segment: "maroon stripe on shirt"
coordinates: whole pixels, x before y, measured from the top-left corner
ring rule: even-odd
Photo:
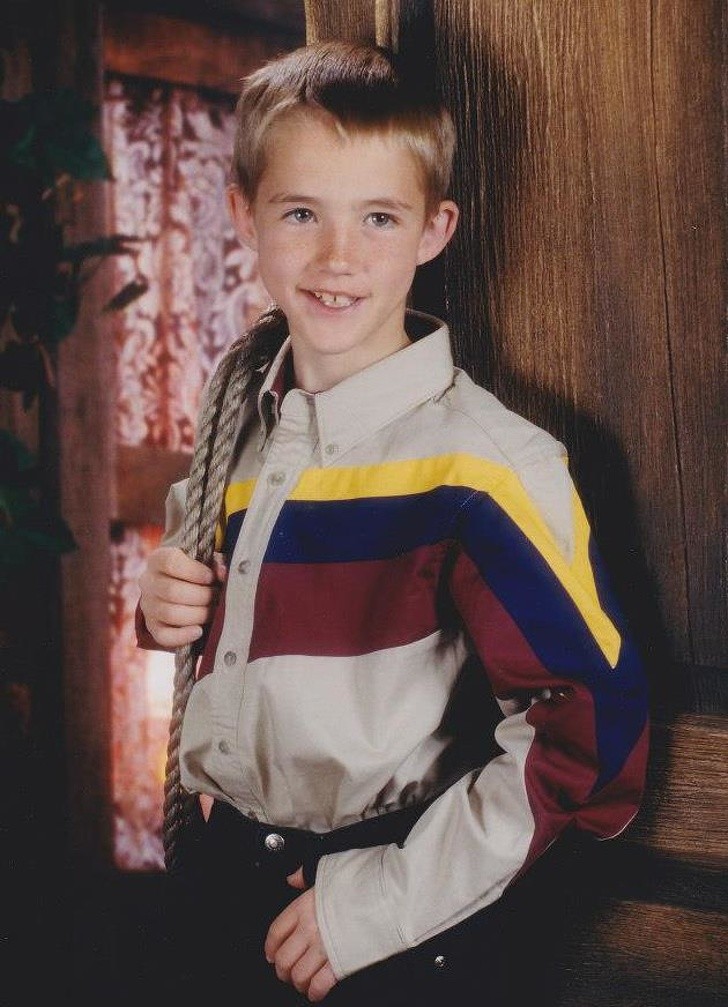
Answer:
[[[226,585],[223,584],[213,618],[204,647],[197,674],[198,679],[214,671],[214,661],[215,655],[222,631],[225,612],[225,595]]]
[[[352,656],[411,643],[436,631],[440,623],[437,610],[438,583],[443,560],[450,543],[442,542],[416,549],[394,559],[320,564],[266,563],[262,569],[258,585],[249,660],[283,655]]]
[[[461,552],[452,570],[450,582],[451,597],[465,624],[482,663],[486,669],[495,695],[504,699],[523,692],[558,686],[559,682],[542,664],[515,622],[485,582],[476,566],[467,554]]]
[[[553,691],[550,699],[540,701],[531,706],[526,714],[526,721],[533,726],[536,733],[526,760],[525,784],[535,823],[534,835],[522,871],[544,851],[572,820],[575,809],[588,801],[599,772],[599,760],[596,748],[594,706],[591,692],[581,683],[574,683],[567,689]]]
[[[535,703],[526,711],[526,719],[536,733],[526,758],[525,785],[535,825],[527,859],[520,873],[556,838],[572,818],[574,809],[588,800],[599,770],[595,731],[593,698],[585,684],[556,676],[543,666],[507,610],[483,581],[478,570],[467,555],[461,553],[454,567],[451,580],[453,598],[463,618],[496,694],[502,698],[550,689],[552,697]]]

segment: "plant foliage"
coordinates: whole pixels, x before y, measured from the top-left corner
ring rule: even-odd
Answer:
[[[83,184],[112,178],[107,158],[92,130],[95,109],[70,88],[32,93],[14,102],[0,100],[0,386],[22,393],[24,408],[30,407],[43,385],[52,382],[54,349],[76,326],[83,285],[95,262],[111,256],[136,254],[137,237],[116,234],[68,245],[64,234],[83,195]],[[139,277],[114,295],[105,310],[120,310],[147,291],[146,282]]]
[[[60,516],[53,514],[42,504],[39,483],[39,471],[34,457],[19,440],[7,431],[0,429],[0,586],[15,579],[18,573],[25,575],[37,564],[42,564],[48,554],[60,555],[77,548],[70,530]]]

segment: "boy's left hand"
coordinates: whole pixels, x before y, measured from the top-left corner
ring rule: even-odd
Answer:
[[[336,979],[329,963],[321,938],[315,912],[314,892],[312,888],[305,891],[284,909],[276,918],[270,926],[264,947],[266,958],[275,968],[278,979],[290,983],[313,1003],[322,1000],[336,983]],[[301,868],[286,879],[293,888],[305,889],[303,872]]]

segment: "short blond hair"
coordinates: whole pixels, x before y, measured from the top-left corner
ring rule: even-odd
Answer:
[[[396,56],[384,48],[365,43],[330,41],[304,46],[271,61],[245,78],[236,109],[236,131],[232,167],[232,179],[248,199],[253,199],[265,167],[266,143],[271,127],[288,113],[307,110],[330,118],[333,128],[343,135],[380,133],[398,139],[413,155],[420,171],[428,209],[434,209],[449,190],[455,141],[455,129],[449,112],[429,89],[419,86],[399,69]]]

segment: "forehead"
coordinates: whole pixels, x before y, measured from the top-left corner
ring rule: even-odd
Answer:
[[[426,200],[423,174],[419,163],[403,138],[395,132],[374,129],[370,131],[344,130],[328,114],[299,109],[283,116],[271,126],[266,137],[264,165],[256,197],[270,197],[280,186],[305,195],[307,185],[312,188],[311,195],[359,194],[362,198],[374,191],[419,204]]]

